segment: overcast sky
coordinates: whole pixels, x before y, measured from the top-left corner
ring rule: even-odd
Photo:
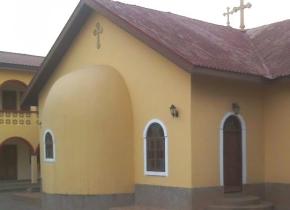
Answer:
[[[0,51],[7,51],[45,56],[48,52],[76,6],[80,0],[0,0]],[[226,10],[227,6],[233,7],[239,5],[240,0],[119,0],[124,2],[164,11],[168,11],[196,19],[202,20],[222,25],[226,25],[226,18],[222,15]],[[277,0],[273,1],[267,0],[249,0],[253,4],[252,8],[246,10],[246,27],[251,28],[287,19],[290,19],[290,15],[289,10],[290,6],[290,2],[286,0]],[[239,14],[237,13],[231,16],[232,27],[239,27]],[[249,2],[245,0],[245,3]]]

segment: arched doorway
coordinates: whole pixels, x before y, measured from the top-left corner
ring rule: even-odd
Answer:
[[[31,176],[31,156],[34,152],[32,145],[29,142],[22,138],[18,137],[11,137],[3,142],[0,146],[0,181],[13,180],[30,180]]]
[[[223,126],[223,174],[224,190],[226,193],[237,192],[242,192],[243,176],[243,156],[242,133],[242,125],[240,119],[235,115],[229,115],[225,120]]]

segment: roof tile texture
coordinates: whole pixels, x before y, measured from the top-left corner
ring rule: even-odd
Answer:
[[[290,52],[290,21],[281,22],[243,32],[239,30],[224,26],[217,25],[173,14],[121,3],[108,0],[91,0],[99,4],[148,36],[154,39],[179,56],[191,63],[193,67],[204,67],[224,71],[228,71],[265,77],[270,79],[290,74],[290,59],[288,59]]]

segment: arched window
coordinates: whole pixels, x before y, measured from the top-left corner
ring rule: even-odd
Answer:
[[[153,120],[149,122],[145,128],[144,133],[144,169],[145,175],[167,176],[168,174],[168,142],[166,129],[162,122],[158,120]]]
[[[2,110],[9,111],[13,111],[18,110],[18,112],[21,108],[21,100],[23,95],[27,88],[26,84],[21,81],[15,80],[8,80],[1,84],[0,89],[0,99],[1,97],[0,107]],[[26,109],[28,109],[27,106]]]
[[[44,137],[44,157],[45,161],[55,161],[55,146],[54,137],[51,131],[50,132],[49,130],[45,132]]]

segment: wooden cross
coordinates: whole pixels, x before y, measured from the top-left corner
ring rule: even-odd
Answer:
[[[244,11],[246,8],[250,8],[252,7],[251,3],[244,4],[244,0],[240,0],[240,6],[238,7],[234,7],[232,11],[234,13],[240,11],[240,27],[243,32],[245,29],[244,13]]]
[[[227,7],[227,12],[223,13],[223,16],[227,16],[227,26],[230,26],[230,15],[234,13],[231,11],[230,12],[230,7]]]
[[[101,33],[103,33],[103,28],[99,22],[96,23],[96,28],[95,28],[93,33],[95,37],[96,36],[97,37],[97,41],[96,45],[97,49],[100,49],[101,48],[100,37]]]

